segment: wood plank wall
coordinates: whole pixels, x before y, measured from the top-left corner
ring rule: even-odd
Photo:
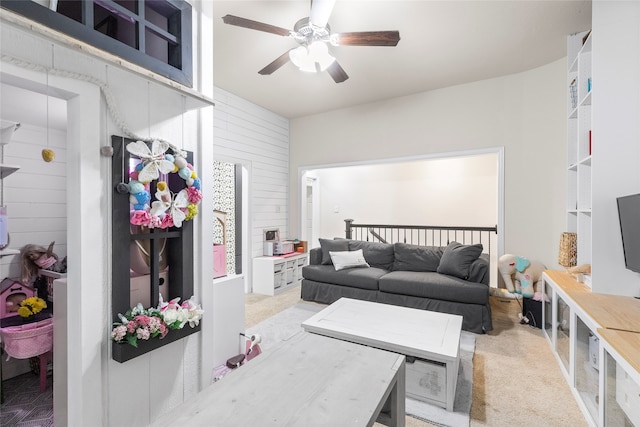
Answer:
[[[8,210],[8,228],[10,236],[9,248],[20,250],[25,244],[35,244],[47,247],[51,241],[55,241],[54,252],[62,259],[67,253],[67,202],[66,179],[67,158],[66,153],[66,132],[50,128],[48,132],[48,146],[56,152],[54,162],[47,163],[42,160],[41,150],[47,147],[47,128],[22,122],[21,126],[14,134],[10,143],[4,147],[4,164],[20,166],[19,170],[5,178],[2,183],[2,190],[4,194],[4,202]],[[20,255],[12,255],[0,258],[0,280],[6,277],[20,277]]]
[[[250,172],[249,196],[252,239],[251,258],[262,255],[263,232],[264,228],[279,228],[281,239],[292,237],[288,232],[289,150],[289,120],[221,89],[215,88],[214,98],[216,103],[214,110],[214,159],[243,164]]]

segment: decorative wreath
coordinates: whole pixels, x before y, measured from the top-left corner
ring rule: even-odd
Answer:
[[[129,143],[126,147],[128,152],[140,158],[142,162],[130,173],[130,179],[128,185],[130,203],[133,207],[130,218],[130,224],[162,229],[174,226],[180,228],[183,222],[193,219],[198,213],[197,205],[202,201],[201,182],[192,165],[187,162],[185,152],[165,141],[154,140],[151,145],[151,151],[145,142],[139,141]],[[149,207],[150,198],[149,183],[160,178],[160,174],[177,173],[185,182],[187,187],[176,194],[170,191],[168,184],[164,181],[157,182],[156,187],[155,199]],[[170,148],[173,154],[166,153]]]

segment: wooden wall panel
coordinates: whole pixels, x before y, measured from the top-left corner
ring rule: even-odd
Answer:
[[[279,228],[281,238],[290,238],[288,227],[289,157],[289,120],[273,113],[221,89],[216,88],[214,97],[216,104],[214,115],[214,158],[217,160],[241,163],[251,170],[249,190],[250,197],[251,239],[250,258],[262,255],[263,232],[265,228]]]

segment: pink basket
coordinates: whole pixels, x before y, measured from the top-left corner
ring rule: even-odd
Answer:
[[[25,359],[43,354],[53,349],[53,319],[47,319],[42,321],[26,324],[25,325],[1,328],[0,331],[5,350],[9,357],[13,357],[17,359]]]

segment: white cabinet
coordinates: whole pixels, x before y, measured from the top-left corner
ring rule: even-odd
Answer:
[[[575,301],[582,296],[591,294],[590,290],[584,285],[576,282],[568,273],[553,271],[548,271],[543,274],[544,291],[550,301],[543,301],[543,332],[546,337],[575,398],[589,425],[594,426],[600,425],[598,421],[600,417],[600,385],[599,362],[593,363],[592,356],[593,352],[599,354],[599,342],[596,335],[596,331],[599,326],[585,310]]]
[[[568,107],[567,140],[568,151],[567,182],[567,231],[577,233],[577,265],[591,264],[592,254],[592,219],[592,188],[591,184],[592,142],[592,36],[590,31],[576,34],[568,38],[567,47],[568,69],[567,86]]]
[[[0,206],[4,206],[4,178],[19,170],[19,166],[0,163],[0,189],[1,193],[0,198]],[[10,249],[5,247],[5,248],[0,249],[0,257],[11,255],[16,255],[20,253],[20,251],[16,249]],[[5,229],[0,232],[7,233],[6,226],[7,228],[6,220],[6,216],[0,219],[0,229]],[[0,238],[0,243],[2,243],[2,238]]]
[[[543,275],[544,291],[550,300],[543,302],[543,332],[546,337],[576,400],[590,426],[640,426],[640,315],[640,300],[626,296],[595,293],[583,284],[576,282],[568,273],[559,271],[546,271]]]
[[[278,257],[257,257],[253,259],[253,292],[272,296],[292,287],[300,284],[302,279],[302,267],[308,263],[308,253],[290,255]]]
[[[605,398],[603,420],[605,426],[640,426],[640,374],[638,370],[640,363],[640,334],[635,332],[607,329],[598,330],[603,339],[604,372],[603,373]]]

